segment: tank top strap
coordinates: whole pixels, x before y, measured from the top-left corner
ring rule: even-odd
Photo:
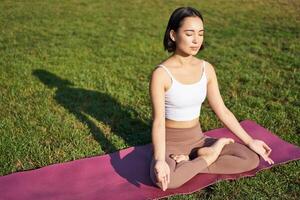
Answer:
[[[203,72],[207,80],[207,77],[208,79],[206,72],[206,61],[203,60]]]
[[[161,64],[157,66],[161,66],[168,74],[172,79],[174,79],[173,75],[171,73],[164,65]]]
[[[205,72],[206,64],[205,66],[206,63],[203,59],[203,73],[205,73]]]

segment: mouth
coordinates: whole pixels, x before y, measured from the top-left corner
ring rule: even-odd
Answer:
[[[199,49],[199,47],[191,47],[191,49],[195,51]]]

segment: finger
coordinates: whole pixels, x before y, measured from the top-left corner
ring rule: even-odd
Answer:
[[[159,171],[156,169],[154,169],[154,172],[157,177],[158,177]]]
[[[270,154],[272,150],[269,148],[265,148],[266,152],[266,153]]]
[[[271,151],[271,149],[267,144],[263,142],[263,146],[266,150]]]
[[[166,188],[169,182],[169,175],[166,171],[164,178],[164,181],[166,185]]]
[[[161,182],[162,183],[164,179],[163,177],[164,177],[162,173],[158,173],[160,174],[157,174],[157,178],[158,182]]]
[[[177,157],[177,155],[173,154],[172,154],[169,156],[173,159],[176,159]]]
[[[166,168],[167,182],[170,183],[170,169],[168,165],[167,164]]]
[[[263,158],[264,160],[270,164],[274,164],[274,161],[270,158],[264,155]]]
[[[167,184],[167,175],[165,173],[164,180]]]
[[[163,190],[164,192],[167,188],[167,183],[165,178],[164,176],[162,184],[163,188]]]
[[[269,159],[267,159],[268,164],[271,165],[272,165],[272,161]]]
[[[267,156],[269,156],[271,154],[271,150],[267,152]]]
[[[268,162],[268,159],[265,154],[262,154],[262,159],[263,157],[264,161]]]
[[[263,147],[265,151],[264,153],[268,156],[270,155],[271,151],[272,151],[270,147],[267,147],[269,146],[264,143],[262,143]]]
[[[157,184],[164,192],[166,188],[165,187],[164,183],[162,182],[158,182]]]
[[[272,149],[265,143],[264,143],[267,149],[270,150]]]
[[[269,159],[271,164],[274,164],[275,163],[270,157]]]
[[[172,155],[171,158],[177,162],[178,156],[176,155]]]
[[[267,158],[266,161],[269,163],[267,164],[271,164],[271,163],[270,159]]]
[[[161,182],[162,190],[165,191],[166,190],[166,186],[164,182]]]
[[[274,162],[272,159],[268,158],[268,161],[270,165],[275,163]]]
[[[163,184],[163,177],[162,176],[158,176],[157,178],[157,182],[161,184],[162,186]]]
[[[269,156],[271,154],[271,150],[267,152],[267,156]]]

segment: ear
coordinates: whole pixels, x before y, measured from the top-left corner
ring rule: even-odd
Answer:
[[[175,40],[176,36],[176,32],[172,29],[170,32],[170,37],[173,42],[175,42],[176,38]]]

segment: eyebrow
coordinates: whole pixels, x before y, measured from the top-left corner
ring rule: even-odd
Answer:
[[[193,31],[195,30],[186,29],[188,30],[183,30],[186,31]],[[202,31],[204,31],[204,29],[200,29],[202,30],[199,30],[199,32]]]

